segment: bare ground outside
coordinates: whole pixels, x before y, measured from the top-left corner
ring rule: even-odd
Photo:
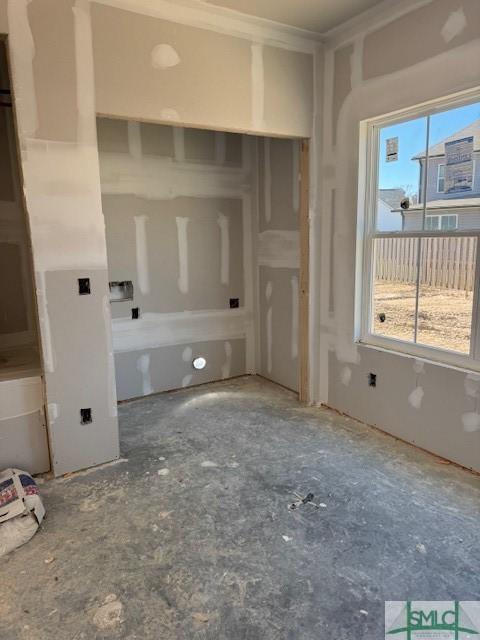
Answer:
[[[420,292],[417,342],[423,344],[468,354],[470,347],[470,341],[473,293],[451,289],[421,285]],[[393,281],[376,280],[374,287],[374,332],[379,335],[413,342],[415,307],[415,285]]]

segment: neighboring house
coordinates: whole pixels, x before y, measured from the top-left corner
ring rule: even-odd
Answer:
[[[480,228],[480,119],[442,140],[428,149],[428,166],[426,192],[427,213],[426,218],[426,228],[430,230],[473,229]],[[473,135],[474,141],[473,166],[473,181],[472,188],[459,193],[445,193],[445,143],[465,138]],[[425,169],[425,153],[421,153],[414,156],[411,160],[417,160],[420,165],[418,204],[413,205],[407,210],[402,212],[404,221],[403,229],[408,231],[421,229],[423,212],[423,195],[421,186]]]
[[[402,230],[403,218],[399,210],[400,202],[405,196],[405,191],[401,188],[394,189],[379,189],[378,193],[377,210],[377,231],[397,231]]]

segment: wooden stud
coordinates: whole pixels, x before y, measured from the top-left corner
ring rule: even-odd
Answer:
[[[299,220],[300,230],[300,266],[299,289],[299,358],[298,362],[299,386],[299,401],[309,402],[309,274],[309,155],[309,141],[304,139],[301,143],[300,162],[300,205]]]

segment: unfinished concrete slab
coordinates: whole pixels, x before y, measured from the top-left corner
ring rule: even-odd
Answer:
[[[384,600],[425,599],[437,600],[477,599],[480,587],[480,553],[478,547],[479,477],[327,409],[301,407],[293,394],[259,378],[246,377],[144,398],[119,406],[123,458],[117,463],[44,483],[41,488],[48,516],[34,540],[0,562],[0,637],[4,640],[49,640],[109,638],[157,640],[204,638],[317,640],[328,637],[344,640],[383,638]],[[318,509],[307,504],[291,512],[288,507],[296,496],[314,492]]]

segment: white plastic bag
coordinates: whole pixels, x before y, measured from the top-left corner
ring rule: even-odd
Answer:
[[[8,469],[0,473],[0,557],[7,554],[16,548],[24,544],[32,538],[43,519],[45,512],[35,481],[28,473],[17,469]]]

